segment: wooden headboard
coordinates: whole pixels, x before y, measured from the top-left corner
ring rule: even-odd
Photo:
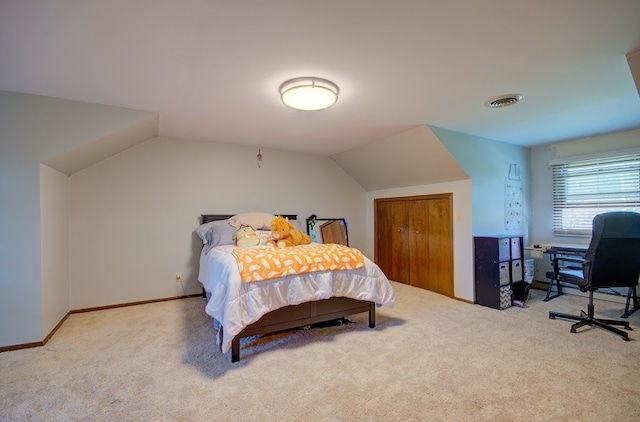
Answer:
[[[226,220],[232,217],[237,214],[202,214],[201,217],[201,223],[204,224],[209,222],[222,220]],[[287,218],[291,220],[297,220],[297,214],[273,214],[277,216],[281,216]]]

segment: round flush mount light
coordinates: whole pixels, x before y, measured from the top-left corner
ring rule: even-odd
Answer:
[[[485,102],[485,106],[491,108],[502,108],[510,106],[522,100],[523,96],[519,94],[508,94],[497,97],[491,98]]]
[[[281,84],[279,90],[282,102],[286,105],[297,110],[312,111],[324,109],[332,106],[338,100],[339,88],[335,83],[325,79],[314,77],[301,77],[288,80]]]

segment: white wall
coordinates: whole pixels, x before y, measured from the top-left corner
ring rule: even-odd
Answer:
[[[524,235],[526,245],[528,235],[530,218],[530,191],[531,177],[529,148],[509,144],[434,127],[430,127],[444,145],[455,158],[472,180],[472,201],[473,207],[472,228],[474,236],[493,235]],[[520,176],[524,188],[523,197],[524,201],[523,208],[524,215],[522,225],[518,228],[507,228],[505,224],[505,184],[511,164],[517,164],[520,168]]]
[[[5,153],[4,145],[0,157],[0,269],[0,291],[0,346],[7,346],[42,341],[41,308],[41,270],[39,188],[39,166],[37,158],[23,157]]]
[[[187,294],[200,292],[197,280],[198,261],[201,244],[194,231],[199,223],[198,218],[203,213],[235,213],[255,211],[298,214],[301,220],[314,213],[321,217],[347,217],[351,245],[362,249],[365,244],[365,217],[366,195],[364,189],[359,185],[329,158],[262,149],[263,161],[262,168],[257,167],[257,149],[209,142],[200,142],[169,138],[153,138],[70,176],[71,217],[70,274],[71,309],[77,309],[176,296],[184,293],[174,279],[177,271],[182,273]]]
[[[472,247],[472,196],[470,180],[459,181],[374,191],[367,192],[367,238],[366,251],[369,256],[373,256],[374,246],[374,200],[380,198],[386,198],[447,193],[453,193],[453,246],[454,295],[458,298],[474,302],[473,254]]]
[[[49,289],[54,289],[59,277],[42,279],[42,263],[49,265],[59,257],[50,246],[41,244],[40,200],[41,162],[120,129],[149,118],[152,114],[138,111],[19,93],[0,91],[0,269],[0,347],[37,342],[42,341],[53,316],[57,314],[60,303],[57,299],[43,303],[43,283]],[[52,182],[45,168],[44,184]],[[43,253],[53,253],[53,256],[42,256]],[[58,205],[53,205],[52,209],[59,210]]]
[[[42,330],[41,335],[43,339],[48,335],[69,311],[69,188],[68,176],[49,167],[41,164],[40,169],[40,238],[41,260]]]

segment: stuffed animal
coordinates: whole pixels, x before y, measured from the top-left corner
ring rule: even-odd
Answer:
[[[260,239],[254,229],[250,226],[242,225],[234,234],[234,238],[238,247],[250,247],[259,245]]]
[[[311,244],[311,237],[299,230],[284,217],[278,216],[271,222],[272,232],[272,240],[268,243],[281,248],[306,244]]]

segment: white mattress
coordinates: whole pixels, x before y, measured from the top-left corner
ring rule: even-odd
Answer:
[[[209,299],[205,309],[206,313],[222,324],[224,336],[220,347],[225,354],[231,346],[232,339],[248,325],[257,321],[267,313],[282,307],[336,296],[371,301],[380,306],[394,307],[395,292],[388,280],[377,265],[364,256],[365,267],[358,270],[323,272],[312,273],[256,282],[242,283],[236,260],[232,253],[234,245],[226,245],[213,248],[207,253],[201,252],[199,275],[198,279],[208,293]]]

